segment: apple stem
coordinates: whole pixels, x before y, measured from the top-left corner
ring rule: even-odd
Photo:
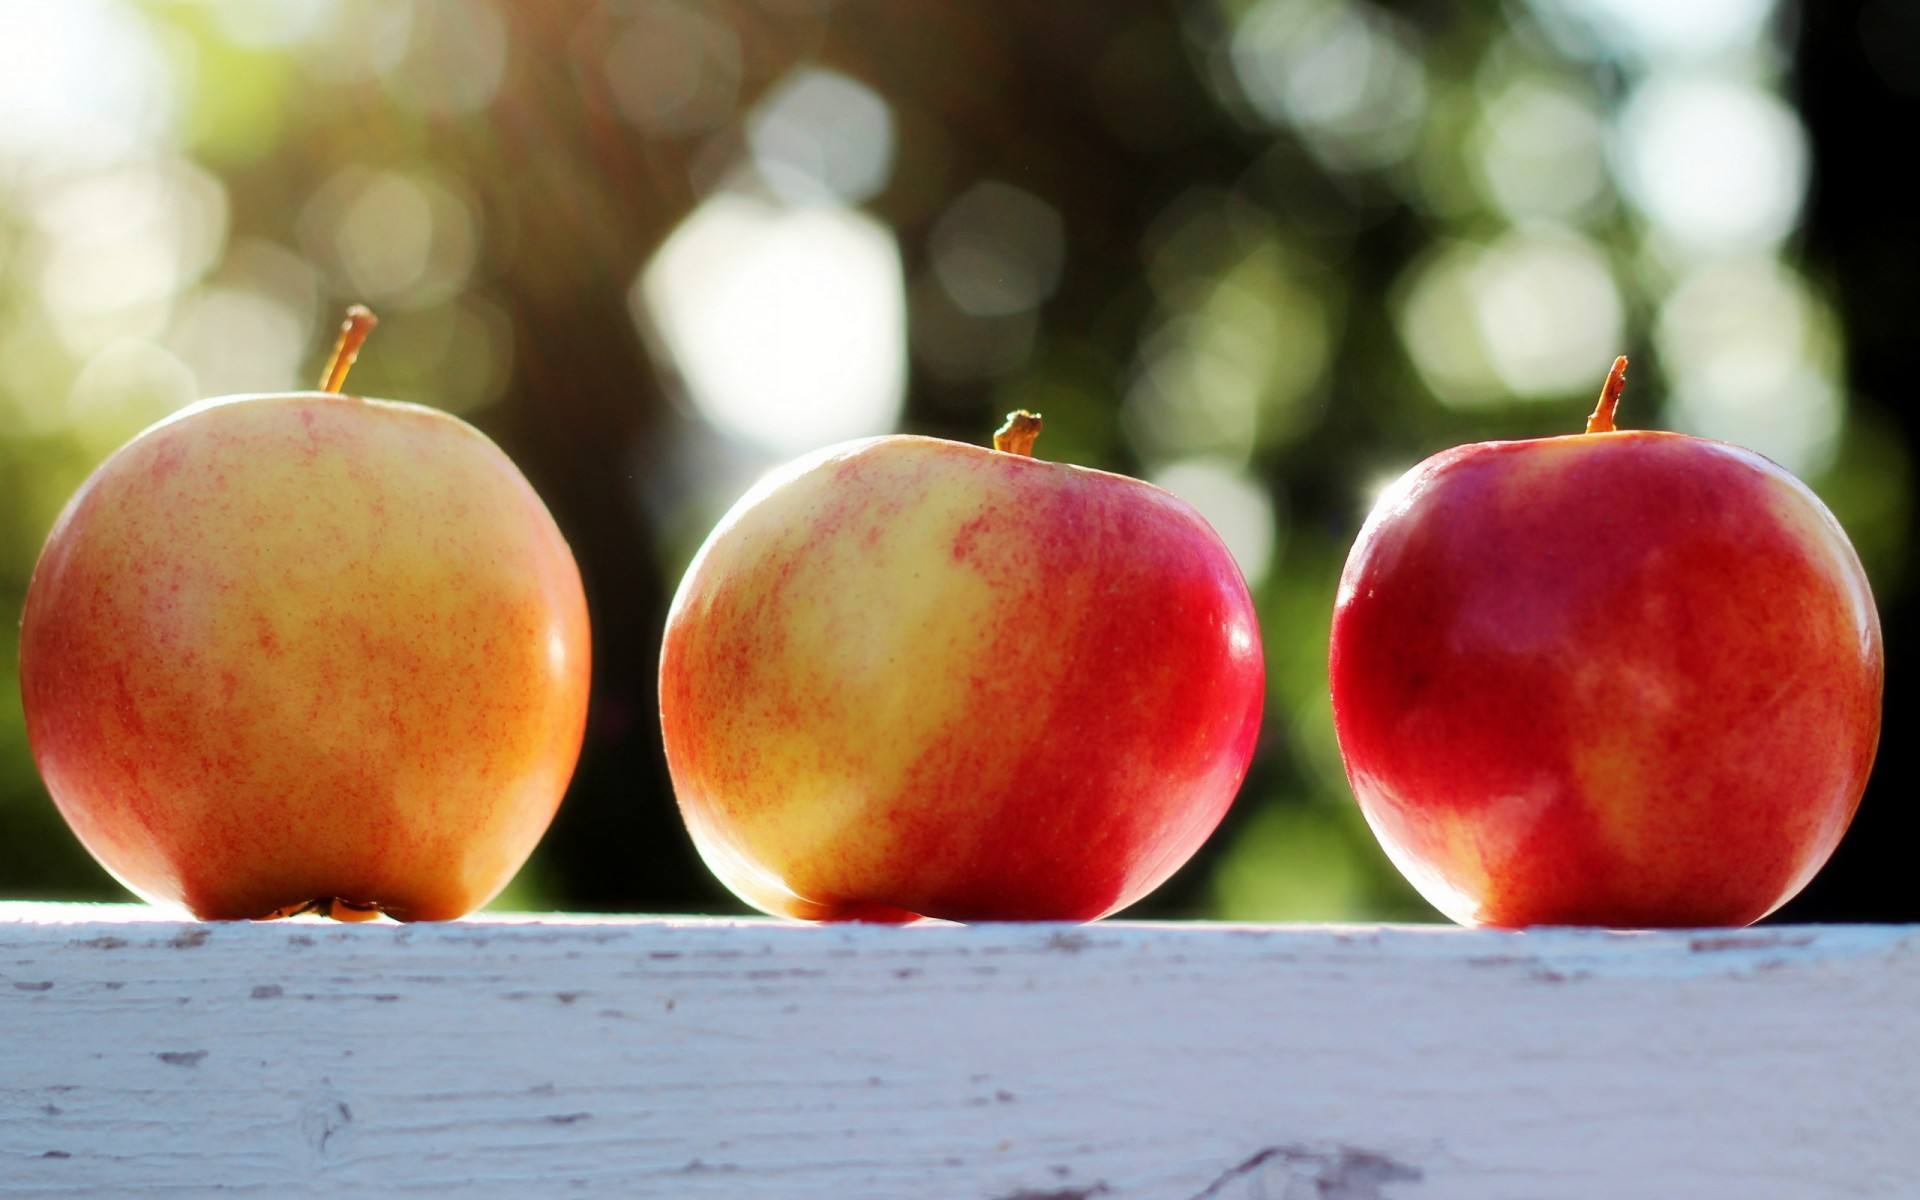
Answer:
[[[1008,414],[1004,423],[993,435],[993,449],[1022,456],[1031,456],[1034,444],[1042,428],[1042,418],[1040,414],[1024,410],[1017,410]]]
[[[320,390],[328,392],[340,392],[363,343],[379,319],[365,306],[356,304],[348,308],[340,333],[322,378]]]
[[[1614,416],[1617,404],[1625,386],[1625,374],[1630,361],[1625,355],[1616,357],[1611,367],[1594,410],[1587,420],[1585,432],[1589,434],[1615,432]]]

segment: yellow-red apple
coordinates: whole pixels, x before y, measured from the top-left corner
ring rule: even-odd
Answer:
[[[1336,729],[1354,793],[1389,857],[1432,904],[1459,923],[1488,925],[1579,924],[1621,927],[1742,925],[1768,914],[1804,887],[1832,852],[1858,806],[1876,749],[1884,662],[1878,617],[1864,572],[1841,526],[1806,485],[1764,457],[1727,444],[1664,432],[1614,430],[1612,418],[1627,360],[1618,359],[1585,435],[1461,446],[1425,460],[1385,492],[1365,524],[1342,576],[1333,620],[1330,671]]]
[[[577,566],[546,508],[508,458],[470,425],[435,409],[335,394],[371,316],[351,317],[323,392],[233,397],[204,402],[150,428],[111,456],[80,488],[51,532],[32,578],[22,624],[20,672],[31,752],[56,803],[85,846],[132,891],[208,918],[254,918],[312,909],[343,918],[452,919],[482,904],[508,882],[545,830],[569,780],[581,742],[588,687],[588,622]]]
[[[661,662],[660,697],[666,752],[682,813],[705,862],[744,900],[770,912],[807,919],[1093,919],[1137,900],[1181,866],[1223,817],[1248,767],[1262,707],[1263,666],[1254,611],[1242,575],[1214,530],[1187,504],[1138,480],[1029,457],[1038,419],[1017,413],[992,450],[927,437],[893,436],[829,447],[769,475],[729,512],[691,564],[670,610]]]

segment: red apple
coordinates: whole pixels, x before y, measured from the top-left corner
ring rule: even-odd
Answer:
[[[1016,413],[991,450],[927,437],[892,436],[828,447],[766,477],[718,525],[688,570],[667,619],[659,692],[667,758],[683,816],[708,866],[743,899],[769,912],[807,919],[1093,919],[1131,903],[1168,878],[1218,825],[1246,771],[1260,720],[1264,672],[1254,611],[1242,575],[1212,528],[1185,502],[1135,479],[1030,458],[1038,418]]]
[[[86,847],[131,890],[209,918],[254,918],[312,909],[344,918],[452,919],[484,903],[511,878],[546,828],[568,782],[581,740],[589,677],[587,615],[575,562],[546,509],[513,464],[472,426],[435,409],[334,395],[372,318],[362,310],[349,323],[323,392],[224,398],[193,407],[147,430],[102,463],[70,502],[43,548],[24,607],[19,674],[32,753],[55,802]]]
[[[1663,432],[1613,430],[1612,417],[1627,361],[1618,359],[1585,435],[1461,446],[1420,463],[1379,499],[1345,565],[1333,619],[1330,671],[1336,729],[1354,793],[1389,857],[1428,900],[1456,922],[1493,925],[1713,926],[1750,924],[1794,896],[1828,859],[1857,808],[1876,749],[1882,685],[1882,635],[1867,579],[1842,528],[1806,485],[1762,456],[1724,443]]]

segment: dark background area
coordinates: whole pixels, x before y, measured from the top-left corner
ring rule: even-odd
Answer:
[[[1904,158],[1920,107],[1920,19],[1903,5],[1652,4],[1642,0],[1544,0],[1477,6],[1302,1],[997,5],[866,0],[725,0],[715,3],[111,3],[16,4],[1,17],[0,202],[0,621],[14,629],[36,552],[60,505],[95,463],[148,422],[204,394],[309,387],[346,303],[369,301],[384,319],[353,375],[354,391],[450,407],[499,440],[545,498],[579,558],[595,622],[594,697],[581,765],[554,827],[501,905],[615,911],[739,912],[697,859],[675,812],[660,753],[653,677],[667,600],[700,538],[758,473],[817,440],[902,429],[982,442],[1009,407],[1044,410],[1043,456],[1144,475],[1192,498],[1242,557],[1261,611],[1271,685],[1261,749],[1233,814],[1199,857],[1131,915],[1272,919],[1435,919],[1378,852],[1342,779],[1324,692],[1326,633],[1338,570],[1375,490],[1424,456],[1459,442],[1577,431],[1614,352],[1635,358],[1621,424],[1677,428],[1756,446],[1803,475],[1833,508],[1861,551],[1881,609],[1888,655],[1883,745],[1859,818],[1829,868],[1774,920],[1916,920],[1920,893],[1902,867],[1913,838],[1914,595],[1912,533],[1918,195]],[[111,898],[121,894],[62,826],[26,754],[10,636],[0,648],[0,897]],[[712,346],[764,388],[759,410],[727,409]],[[818,404],[813,376],[849,389],[846,405]]]
[[[1920,183],[1875,145],[1875,132],[1911,128],[1920,118],[1920,15],[1910,7],[1879,0],[1870,4],[1806,5],[1797,49],[1794,94],[1810,130],[1815,167],[1805,229],[1805,257],[1828,284],[1847,331],[1849,344],[1847,384],[1882,435],[1909,449],[1920,443],[1920,421],[1911,392],[1920,367],[1920,345],[1911,316],[1920,269],[1920,229],[1911,215],[1920,209]],[[1920,627],[1907,550],[1895,579],[1874,581],[1885,635],[1886,685],[1881,745],[1866,797],[1848,836],[1823,874],[1773,919],[1785,921],[1910,921],[1920,918],[1920,891],[1901,868],[1898,847],[1920,835],[1920,817],[1912,803],[1917,770],[1914,744],[1907,738],[1920,704],[1911,632]],[[1902,540],[1912,538],[1909,515],[1894,522]]]

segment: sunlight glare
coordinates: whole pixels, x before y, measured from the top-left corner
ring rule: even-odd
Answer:
[[[901,260],[893,234],[885,225],[858,211],[834,207],[790,208],[734,193],[722,193],[705,201],[676,229],[641,273],[628,297],[636,320],[657,331],[697,410],[723,432],[776,453],[790,454],[844,439],[887,432],[901,412],[906,379],[906,305]]]
[[[1779,98],[1753,86],[1735,82],[1654,78],[1637,90],[1620,121],[1624,185],[1631,199],[1662,232],[1683,245],[1713,251],[1773,245],[1796,226],[1810,173],[1807,134],[1797,115]]]
[[[0,3],[0,154],[0,182],[24,167],[27,174],[110,165],[161,147],[172,129],[178,92],[172,72],[144,18],[116,0],[59,0],[48,3]]]

